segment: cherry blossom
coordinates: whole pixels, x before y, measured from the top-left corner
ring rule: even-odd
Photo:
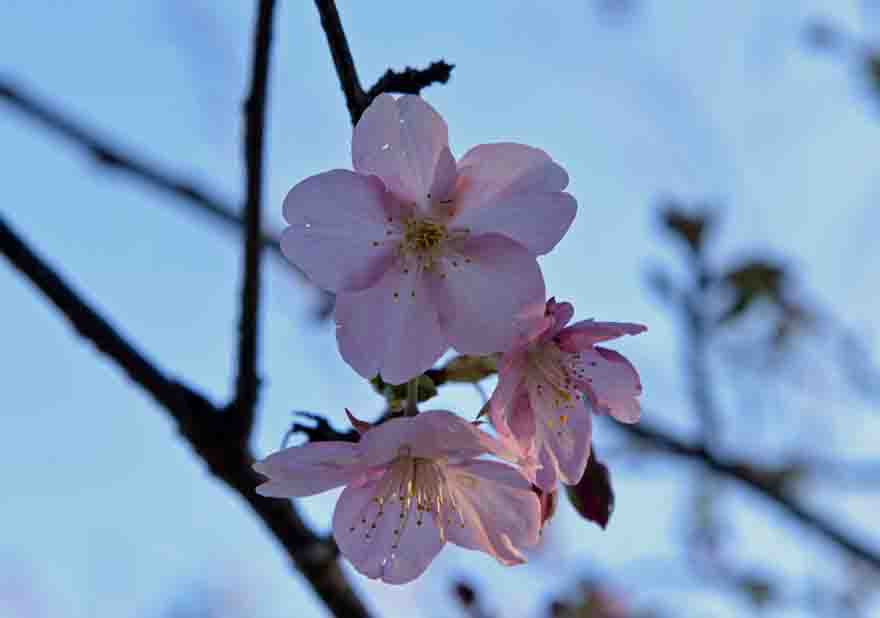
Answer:
[[[499,366],[499,382],[490,400],[490,418],[499,435],[516,440],[523,452],[523,460],[537,460],[537,466],[524,467],[524,471],[539,488],[552,492],[558,480],[567,485],[577,484],[583,474],[590,454],[591,416],[586,404],[597,414],[608,414],[621,422],[633,423],[638,421],[640,412],[638,398],[642,391],[638,374],[626,358],[615,351],[594,345],[600,342],[645,331],[646,327],[639,324],[586,321],[567,326],[574,313],[572,304],[547,301],[544,323],[530,340],[505,353]]]
[[[314,442],[285,449],[254,465],[256,470],[270,479],[256,489],[260,495],[285,498],[307,496],[345,485],[333,515],[333,533],[341,552],[361,574],[392,584],[403,584],[420,576],[447,541],[466,548],[483,551],[507,566],[526,561],[521,549],[537,543],[541,521],[541,506],[527,479],[515,468],[497,461],[482,459],[485,455],[512,457],[503,444],[465,420],[447,411],[428,411],[413,417],[394,418],[374,427],[358,422],[359,442]]]
[[[306,178],[289,191],[282,211],[288,224],[280,240],[283,254],[302,269],[315,284],[336,294],[337,341],[343,358],[361,375],[372,379],[378,372],[387,383],[400,384],[427,370],[451,345],[461,353],[479,355],[504,351],[528,334],[544,312],[544,282],[535,257],[551,251],[571,225],[576,211],[576,199],[563,191],[568,183],[567,173],[540,149],[511,143],[477,145],[456,162],[449,148],[447,124],[431,106],[417,96],[378,96],[354,128],[352,144],[353,171],[334,170]]]

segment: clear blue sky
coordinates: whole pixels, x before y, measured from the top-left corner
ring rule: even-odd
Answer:
[[[878,114],[853,63],[809,52],[802,40],[808,18],[824,15],[861,37],[876,34],[857,1],[646,2],[632,19],[615,25],[598,18],[589,2],[339,3],[362,80],[368,85],[389,66],[422,65],[441,56],[456,64],[451,82],[423,94],[446,117],[455,154],[484,141],[518,141],[543,148],[568,170],[580,210],[570,234],[542,263],[549,293],[574,302],[580,317],[647,323],[651,331],[617,346],[641,369],[647,410],[662,410],[663,422],[687,432],[693,425],[682,380],[675,323],[646,289],[645,268],[678,256],[659,236],[655,206],[662,196],[714,200],[726,207],[725,231],[715,249],[720,261],[768,247],[797,267],[815,298],[876,343],[880,157]],[[0,617],[12,596],[48,597],[39,616],[151,617],[191,582],[214,581],[255,617],[326,615],[276,546],[238,499],[212,479],[178,438],[164,413],[73,332],[5,263],[0,269],[0,369],[4,401],[0,434],[0,580],[26,583],[0,586]],[[0,106],[3,214],[93,302],[169,372],[184,377],[220,401],[231,392],[240,256],[235,237],[180,205],[93,165],[76,152]],[[0,68],[117,140],[235,200],[242,188],[239,105],[246,85],[253,3],[226,0],[82,2],[6,0],[0,22]],[[382,615],[449,616],[449,578],[464,573],[483,586],[510,618],[534,616],[553,594],[566,590],[583,575],[600,574],[640,605],[676,608],[674,615],[732,616],[744,607],[729,596],[692,586],[693,575],[677,561],[689,475],[669,464],[635,467],[610,453],[619,492],[617,511],[607,532],[581,523],[565,506],[531,565],[507,570],[476,554],[447,548],[419,583],[392,589],[352,576]],[[282,197],[295,182],[312,173],[349,165],[350,124],[314,7],[305,1],[280,3],[270,89],[267,225],[280,226]],[[331,325],[308,322],[314,298],[275,263],[266,275],[263,333],[263,388],[258,447],[263,454],[277,448],[294,408],[323,412],[341,426],[345,405],[369,417],[383,404],[337,356]],[[773,564],[792,576],[841,567],[833,552],[750,497],[736,494],[728,502],[741,558],[751,565]],[[828,455],[876,452],[878,417],[845,408],[859,424],[858,432],[834,422],[836,399],[816,397],[798,427],[774,425],[786,438],[817,427],[829,431],[821,446]],[[816,493],[817,504],[830,495],[856,521],[872,526],[879,499]],[[452,388],[437,401],[470,416],[480,403],[475,391]],[[326,530],[334,495],[301,502],[315,525]],[[599,424],[595,438],[599,447],[617,442],[612,426]]]

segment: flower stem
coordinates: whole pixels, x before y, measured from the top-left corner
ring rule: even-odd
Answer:
[[[407,382],[407,399],[404,412],[405,416],[414,416],[419,413],[418,406],[418,387],[420,376],[418,376]]]

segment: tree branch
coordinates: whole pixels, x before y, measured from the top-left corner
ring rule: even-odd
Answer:
[[[788,514],[805,525],[812,528],[853,556],[880,570],[880,553],[867,547],[849,536],[833,523],[824,517],[812,511],[788,494],[772,475],[764,474],[750,466],[740,463],[725,462],[717,457],[703,444],[689,444],[641,421],[638,425],[616,424],[619,428],[657,448],[668,453],[694,460],[718,475],[741,483],[773,502]]]
[[[367,92],[367,97],[370,102],[381,93],[420,94],[421,90],[435,83],[446,84],[450,78],[454,65],[441,60],[433,62],[425,69],[418,69],[407,67],[399,73],[389,68],[383,75]]]
[[[25,89],[14,84],[12,80],[0,76],[0,98],[24,115],[50,131],[67,139],[70,143],[83,149],[98,164],[121,172],[171,197],[182,199],[214,220],[232,226],[243,226],[244,220],[235,211],[234,207],[215,197],[193,183],[163,170],[161,166],[157,166],[147,162],[145,158],[113,144],[79,122],[58,111],[51,105],[41,101]],[[281,255],[277,236],[263,233],[260,238],[262,246]],[[305,278],[297,268],[296,273]]]
[[[454,66],[442,60],[434,62],[424,70],[407,67],[401,73],[389,69],[366,93],[361,85],[350,49],[334,0],[315,0],[336,70],[339,81],[344,94],[353,125],[355,125],[364,111],[375,97],[383,93],[419,94],[423,88],[435,83],[446,83],[449,79]]]
[[[275,0],[259,0],[253,46],[253,59],[250,91],[244,104],[245,127],[244,136],[244,148],[246,181],[243,243],[244,251],[238,350],[238,369],[235,398],[230,412],[239,424],[241,437],[248,441],[253,424],[259,388],[259,377],[257,373],[258,353],[261,244],[260,237],[262,213],[262,191],[265,123],[272,28]]]
[[[119,171],[170,197],[179,198],[216,221],[232,227],[244,226],[244,220],[230,205],[208,193],[191,182],[165,171],[161,167],[147,162],[143,156],[133,153],[98,136],[96,132],[57,110],[53,105],[44,102],[21,87],[14,84],[12,80],[0,76],[0,100],[4,100],[20,113],[52,132],[65,138],[72,144],[84,150],[96,163],[109,169]],[[308,281],[303,272],[281,255],[278,235],[262,232],[260,236],[260,244],[265,249],[271,250],[303,283]],[[322,300],[319,317],[324,320],[332,311],[334,294],[321,291]]]
[[[314,0],[320,16],[321,24],[326,36],[338,78],[346,100],[346,104],[350,114],[352,125],[356,124],[361,115],[369,103],[361,85],[345,33],[342,26],[334,0]]]
[[[198,455],[206,462],[212,474],[240,494],[283,546],[294,564],[308,581],[316,593],[334,614],[341,617],[368,618],[369,614],[346,580],[336,559],[335,545],[330,540],[319,537],[309,530],[291,503],[259,496],[253,489],[262,481],[251,467],[254,460],[245,443],[236,432],[238,428],[208,399],[188,386],[169,378],[123,337],[17,236],[0,215],[0,250],[13,266],[29,279],[68,320],[80,335],[89,340],[104,354],[123,369],[129,378],[151,395],[174,419],[180,432]]]

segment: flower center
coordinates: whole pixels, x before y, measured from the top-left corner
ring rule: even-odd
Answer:
[[[413,218],[405,221],[404,238],[403,243],[406,250],[416,253],[424,254],[437,250],[446,239],[448,234],[445,226],[430,219],[417,219]]]
[[[548,418],[544,419],[548,429],[555,430],[558,436],[562,436],[562,431],[569,419],[566,408],[574,408],[583,397],[580,390],[581,375],[577,356],[565,352],[550,341],[529,351],[527,357],[535,387],[540,397],[547,400],[559,414],[558,419]]]
[[[377,486],[372,502],[375,509],[368,507],[355,524],[348,530],[353,533],[360,523],[365,529],[365,540],[370,541],[387,510],[393,508],[399,521],[393,524],[392,550],[398,549],[406,528],[413,523],[417,526],[422,526],[426,513],[431,515],[440,532],[441,538],[445,538],[445,527],[452,524],[454,519],[463,528],[464,520],[449,487],[444,461],[410,456],[410,448],[402,447],[397,458],[390,464]],[[366,516],[368,511],[372,512],[371,517]]]

